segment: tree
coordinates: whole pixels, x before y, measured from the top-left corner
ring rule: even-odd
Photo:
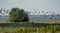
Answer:
[[[29,21],[28,14],[22,9],[16,8],[12,8],[10,13],[9,14],[9,21],[12,22],[28,22]]]

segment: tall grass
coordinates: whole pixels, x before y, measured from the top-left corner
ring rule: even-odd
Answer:
[[[46,23],[0,23],[0,33],[60,33],[60,24],[56,23],[50,23],[52,24]]]

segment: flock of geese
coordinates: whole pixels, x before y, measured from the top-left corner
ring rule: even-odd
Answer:
[[[39,14],[48,15],[46,14],[54,16],[55,15],[60,16],[60,14],[56,14],[55,12],[49,12],[41,11],[37,9],[33,9],[33,11],[25,11],[29,14],[27,15],[32,15],[30,14],[35,15],[33,14],[41,15]],[[9,10],[1,9],[0,10],[0,15],[10,14],[9,13],[10,11]]]

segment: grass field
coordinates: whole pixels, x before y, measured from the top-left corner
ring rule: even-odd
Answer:
[[[0,23],[0,33],[60,33],[60,23],[55,22],[54,24],[51,20],[51,23],[47,23],[46,20],[45,23],[42,23],[43,22],[45,21],[42,21],[41,23],[35,22],[36,23],[32,22],[24,23],[26,22],[22,23],[11,23],[13,22],[9,23],[11,22]]]
[[[60,33],[60,27],[56,26],[52,27],[54,26],[50,26],[46,27],[0,27],[0,33]]]

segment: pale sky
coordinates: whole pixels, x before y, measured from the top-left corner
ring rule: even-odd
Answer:
[[[60,0],[0,0],[0,10],[2,8],[7,9],[11,9],[12,7],[16,7],[21,8],[26,10],[26,9],[30,11],[32,11],[32,9],[37,9],[45,11],[52,11],[58,13],[60,13]]]

